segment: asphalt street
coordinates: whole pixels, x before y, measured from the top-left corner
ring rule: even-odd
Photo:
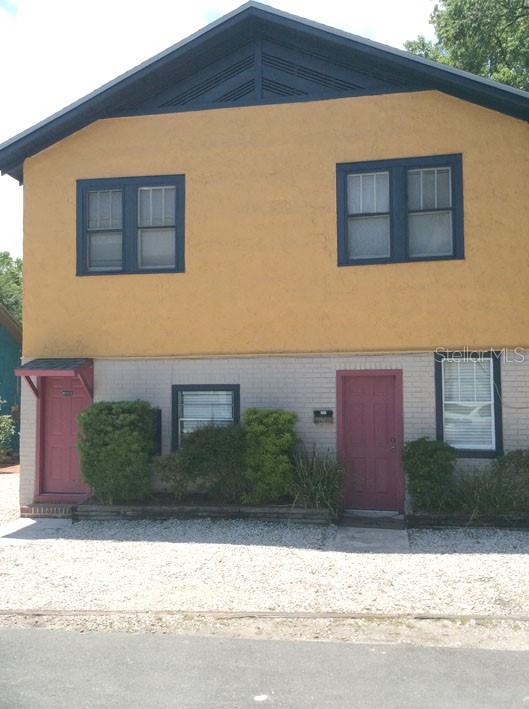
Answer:
[[[180,709],[246,709],[252,707],[283,709],[383,709],[387,708],[424,709],[450,708],[461,709],[529,708],[529,653],[519,652],[318,642],[225,639],[168,635],[116,633],[83,633],[37,629],[7,629],[0,629],[0,707],[7,709],[107,709],[140,707],[144,709],[172,707]]]

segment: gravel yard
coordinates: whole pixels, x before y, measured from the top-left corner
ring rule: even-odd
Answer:
[[[387,554],[355,553],[333,550],[340,548],[337,529],[257,522],[199,520],[156,522],[86,522],[42,530],[38,539],[25,538],[24,529],[0,540],[0,608],[5,609],[55,609],[281,611],[463,614],[509,616],[529,616],[529,533],[491,530],[410,531],[411,552]]]
[[[18,518],[19,516],[19,473],[0,473],[0,523],[6,521]]]

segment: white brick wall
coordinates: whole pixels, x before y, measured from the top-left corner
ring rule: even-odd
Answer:
[[[503,432],[504,450],[510,450],[521,448],[529,448],[529,352],[525,351],[522,355],[509,351],[503,359],[501,365]],[[522,362],[518,361],[520,356],[524,358]]]
[[[241,410],[250,407],[278,407],[296,412],[298,416],[298,431],[308,445],[316,444],[323,449],[335,450],[336,424],[313,424],[313,410],[319,408],[336,409],[336,369],[403,369],[404,421],[405,439],[435,435],[434,382],[433,355],[429,353],[414,354],[347,356],[263,357],[139,360],[95,360],[95,400],[145,399],[162,409],[162,443],[164,452],[169,450],[171,437],[171,384],[241,384]]]
[[[33,503],[35,479],[36,457],[36,423],[37,401],[35,396],[26,381],[22,379],[21,386],[21,409],[20,462],[21,466],[20,485],[20,506]]]
[[[164,451],[169,451],[171,436],[171,384],[241,384],[241,409],[249,407],[277,407],[295,411],[298,415],[298,431],[307,445],[317,444],[322,450],[335,448],[336,424],[313,424],[313,409],[330,408],[336,411],[335,376],[337,369],[403,369],[404,431],[406,440],[424,436],[435,437],[435,401],[433,352],[412,354],[329,356],[202,358],[166,359],[120,359],[95,361],[95,400],[124,400],[145,399],[162,409],[162,442]],[[529,357],[518,363],[510,352],[502,363],[504,449],[529,448]],[[21,436],[21,504],[29,504],[33,499],[35,472],[35,434],[36,400],[24,381],[22,387]],[[466,459],[461,463],[464,468],[474,467],[479,462]]]

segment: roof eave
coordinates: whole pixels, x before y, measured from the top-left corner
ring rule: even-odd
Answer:
[[[326,39],[346,48],[354,44],[356,50],[385,62],[391,61],[419,78],[431,78],[446,88],[449,93],[523,120],[529,121],[529,93],[469,73],[452,67],[446,66],[376,42],[251,1],[243,5],[139,65],[0,145],[0,171],[22,182],[23,178],[23,163],[25,159],[57,141],[96,120],[113,115],[110,103],[135,82],[139,80],[155,66],[159,67],[164,63],[191,49],[197,43],[214,37],[228,27],[233,27],[250,17],[296,30],[300,29],[319,38],[324,33]]]

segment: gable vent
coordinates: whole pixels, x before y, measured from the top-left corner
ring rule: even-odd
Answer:
[[[306,92],[287,85],[280,82],[275,81],[268,78],[263,78],[263,89],[273,94],[281,96],[298,96],[307,95]]]
[[[254,58],[252,54],[246,58],[234,63],[222,70],[193,85],[188,89],[161,104],[162,107],[166,107],[188,103],[198,98],[202,95],[216,88],[223,83],[235,77],[253,66]]]
[[[262,58],[263,65],[270,67],[288,74],[299,77],[308,81],[316,83],[326,87],[345,91],[350,90],[357,90],[362,87],[352,82],[346,81],[338,78],[293,62],[267,53],[263,53]]]
[[[234,101],[236,101],[253,92],[255,87],[255,82],[252,78],[252,80],[248,81],[228,92],[219,97],[215,101],[216,103]]]

